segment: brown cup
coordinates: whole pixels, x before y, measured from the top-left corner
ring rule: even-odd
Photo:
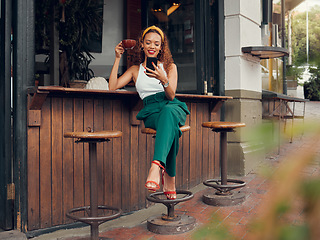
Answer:
[[[133,49],[133,48],[136,44],[136,40],[130,39],[124,39],[123,41],[122,39],[122,44],[125,49]]]

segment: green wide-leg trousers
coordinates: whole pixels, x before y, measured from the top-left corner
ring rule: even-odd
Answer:
[[[152,109],[151,113],[143,119],[144,121],[145,127],[152,128],[157,131],[155,141],[154,153],[153,160],[158,160],[165,168],[169,176],[174,177],[176,174],[176,157],[178,153],[179,147],[179,139],[182,133],[178,127],[184,125],[186,119],[186,115],[190,113],[189,112],[185,104],[176,99],[170,101],[165,98],[159,101],[159,97],[158,96],[157,101],[149,103],[147,107],[148,108]]]

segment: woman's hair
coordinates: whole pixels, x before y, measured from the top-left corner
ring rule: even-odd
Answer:
[[[158,60],[163,63],[163,66],[167,74],[168,74],[173,62],[174,62],[172,56],[169,46],[168,40],[166,35],[163,33],[164,38],[161,43],[161,50],[158,55]],[[142,44],[143,46],[143,41],[146,34],[152,32],[159,34],[161,37],[161,34],[155,29],[149,29],[144,35],[145,30],[145,28],[141,33],[139,37],[135,48],[134,49],[135,54],[134,55],[134,64],[140,64],[144,61],[145,57],[145,55],[143,49],[141,49]]]

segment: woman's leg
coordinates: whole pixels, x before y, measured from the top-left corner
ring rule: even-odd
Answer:
[[[178,106],[174,104],[167,104],[161,109],[160,113],[153,114],[146,119],[145,120],[145,126],[158,130],[157,131],[155,142],[155,147],[153,161],[160,161],[162,165],[166,168],[165,178],[165,182],[163,188],[163,192],[168,192],[167,197],[171,199],[176,199],[175,186],[176,164],[176,158],[179,148],[179,139],[181,135],[181,132],[179,128],[179,123],[184,122],[186,117],[186,113]],[[155,169],[152,163],[147,180],[148,181],[160,181],[159,169]]]
[[[185,112],[178,106],[173,104],[166,104],[161,110],[157,117],[156,124],[156,128],[157,132],[155,141],[154,160],[158,160],[164,163],[167,173],[173,178],[176,174],[176,158],[179,148],[179,137],[181,136],[181,132],[179,128],[179,124],[182,120],[184,121],[186,116]]]

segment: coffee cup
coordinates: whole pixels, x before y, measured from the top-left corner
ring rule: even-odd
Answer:
[[[132,39],[124,39],[123,41],[122,39],[122,44],[125,49],[133,49],[136,44],[136,40]]]

